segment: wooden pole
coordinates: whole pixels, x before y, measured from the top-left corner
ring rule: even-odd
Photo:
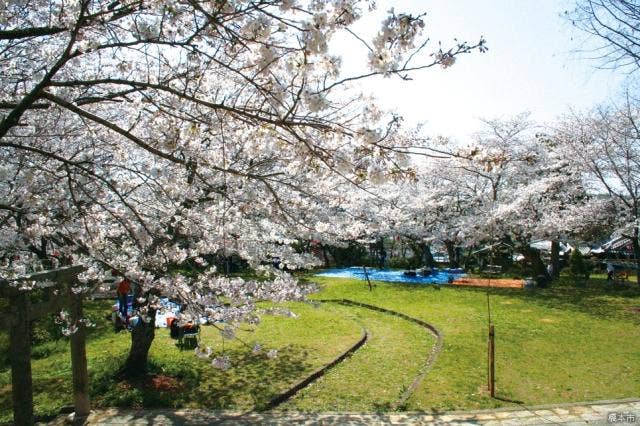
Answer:
[[[33,395],[31,369],[31,347],[29,313],[29,295],[25,292],[19,292],[9,299],[12,306],[13,319],[10,322],[10,342],[9,349],[11,365],[13,412],[14,416],[13,423],[16,425],[34,425],[33,404]]]
[[[77,325],[77,331],[71,335],[70,341],[73,383],[73,393],[75,414],[74,419],[86,418],[90,413],[90,408],[88,386],[88,377],[86,353],[85,343],[86,337],[86,329],[85,325],[79,322],[83,317],[82,295],[73,293],[69,289],[70,297],[70,313],[72,323]]]
[[[8,299],[10,316],[3,322],[9,330],[9,356],[11,364],[12,393],[13,407],[13,423],[17,425],[34,425],[33,404],[33,386],[31,364],[31,322],[62,307],[66,298],[55,295],[52,289],[44,289],[49,299],[31,304],[29,292],[19,290],[4,280],[0,279],[0,298]],[[20,277],[17,281],[52,281],[58,284],[74,280],[78,273],[84,270],[83,266],[76,265],[31,274]],[[86,377],[86,355],[85,355],[84,368]],[[83,334],[82,344],[84,346],[84,336]]]
[[[488,355],[488,389],[491,397],[495,397],[495,341],[494,343],[495,338],[494,325],[490,323],[489,330]]]

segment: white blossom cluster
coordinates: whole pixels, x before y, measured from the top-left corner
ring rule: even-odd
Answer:
[[[380,195],[376,211],[368,214],[367,200],[363,200],[359,217],[366,223],[377,224],[367,226],[371,236],[407,237],[427,245],[437,242],[449,248],[482,246],[497,241],[510,241],[516,250],[526,250],[530,243],[540,239],[575,238],[593,229],[607,224],[606,214],[611,210],[598,203],[599,207],[593,209],[583,175],[579,171],[580,167],[551,136],[544,137],[527,119],[525,114],[510,119],[486,121],[488,131],[477,134],[469,146],[461,148],[442,140],[416,170],[416,181],[388,182],[378,190]]]
[[[425,25],[422,17],[417,17],[407,14],[396,14],[393,8],[390,9],[388,18],[383,21],[381,29],[373,41],[373,48],[369,54],[369,65],[374,70],[387,74],[400,68],[404,53],[414,48],[417,37],[420,36]]]
[[[343,76],[340,58],[327,52],[334,34],[347,33],[364,12],[358,0],[252,1],[95,0],[84,2],[46,0],[31,2],[5,0],[0,6],[0,273],[3,280],[16,280],[41,266],[85,265],[73,292],[83,293],[114,276],[126,276],[140,292],[136,317],[149,324],[160,304],[148,291],[179,298],[190,306],[190,316],[205,314],[233,325],[245,320],[254,322],[256,300],[302,300],[310,290],[287,272],[320,264],[316,256],[295,246],[304,241],[333,244],[362,235],[368,225],[353,218],[352,201],[344,196],[355,188],[364,193],[372,185],[398,180],[412,173],[405,154],[399,151],[413,143],[400,132],[400,118],[376,108],[374,99],[349,90],[347,83],[367,76]],[[377,74],[405,73],[423,66],[400,65],[402,60],[423,60],[425,68],[442,60],[419,54],[424,45],[416,42],[424,26],[421,18],[392,12],[372,45],[392,59],[373,68]],[[211,263],[223,264],[230,256],[238,256],[255,269],[270,275],[263,280],[229,278]],[[452,56],[483,47],[483,42],[452,51]],[[225,358],[216,358],[216,366],[227,366]]]
[[[61,331],[64,336],[70,336],[78,331],[81,326],[87,328],[91,327],[95,327],[95,325],[90,319],[86,318],[82,318],[75,321],[72,321],[70,314],[65,310],[61,310],[55,317],[53,321],[61,327]]]

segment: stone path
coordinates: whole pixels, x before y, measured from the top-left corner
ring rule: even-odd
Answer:
[[[531,425],[554,424],[579,425],[591,424],[600,425],[640,425],[640,399],[621,400],[511,408],[503,409],[444,413],[438,414],[416,413],[361,414],[353,413],[320,413],[316,414],[296,413],[240,413],[194,409],[170,410],[161,409],[140,411],[119,409],[95,410],[86,421],[79,424],[101,425],[254,425],[399,425]],[[66,423],[66,418],[62,416],[48,425],[62,425]]]

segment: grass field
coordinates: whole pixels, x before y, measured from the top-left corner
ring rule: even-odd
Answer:
[[[640,291],[635,284],[608,288],[603,280],[592,280],[586,288],[561,285],[532,291],[513,289],[490,289],[492,318],[496,331],[496,385],[498,397],[528,404],[536,404],[640,396]],[[486,392],[487,290],[481,289],[379,283],[372,293],[359,280],[319,280],[323,285],[322,297],[345,297],[400,311],[433,324],[444,333],[444,349],[423,384],[409,400],[406,409],[431,411],[483,408],[509,405],[504,401],[489,398]]]
[[[351,319],[309,304],[295,304],[296,317],[263,315],[261,325],[254,329],[245,326],[238,335],[249,347],[237,340],[223,341],[218,331],[211,327],[202,327],[202,343],[211,346],[218,354],[223,350],[230,357],[233,367],[225,371],[212,367],[209,362],[195,356],[193,350],[180,350],[169,336],[169,329],[158,329],[151,351],[152,376],[133,382],[114,379],[114,373],[124,361],[130,344],[130,335],[126,332],[114,333],[109,322],[103,317],[110,311],[111,301],[96,301],[87,304],[88,315],[99,325],[90,333],[87,346],[88,362],[91,378],[91,399],[94,407],[113,406],[138,407],[206,407],[224,409],[259,409],[272,398],[343,352],[361,337],[361,327]],[[67,341],[55,342],[53,350],[43,351],[49,355],[32,361],[36,413],[41,416],[49,416],[57,413],[61,407],[72,403],[70,358]],[[10,367],[5,363],[0,370],[0,422],[8,422],[11,417]],[[262,352],[254,355],[251,351],[252,343],[260,343],[264,348]],[[278,349],[278,357],[270,360],[265,354],[268,349]],[[42,348],[35,347],[34,354],[43,352]]]
[[[486,408],[511,405],[510,399],[527,405],[640,396],[640,289],[634,284],[607,287],[603,279],[592,279],[585,289],[561,284],[543,290],[491,289],[489,298],[496,331],[496,386],[499,399],[490,399],[486,392],[487,293],[485,289],[378,283],[372,292],[362,281],[311,277],[323,287],[316,299],[346,298],[398,311],[436,325],[444,335],[444,347],[432,369],[402,409],[424,411]],[[169,337],[167,329],[158,329],[152,350],[152,376],[132,382],[115,379],[113,374],[125,359],[130,339],[126,332],[115,334],[106,319],[110,301],[88,302],[87,311],[98,325],[90,334],[87,345],[93,406],[174,407],[202,407],[246,410],[259,409],[276,395],[343,352],[360,338],[363,327],[369,331],[371,340],[351,357],[277,409],[311,411],[385,411],[416,377],[435,340],[425,329],[403,319],[367,309],[330,304],[288,304],[299,316],[295,318],[264,315],[262,323],[253,330],[245,326],[239,336],[249,345],[259,341],[265,350],[256,356],[240,341],[224,341],[225,353],[230,356],[233,367],[225,372],[194,356],[191,350],[180,351]],[[69,345],[64,339],[35,346],[33,364],[36,413],[50,416],[71,403]],[[0,422],[11,420],[10,370],[6,361],[0,365]],[[217,330],[205,326],[202,340],[220,353],[223,343]],[[278,358],[266,358],[266,349],[278,348]],[[0,346],[6,345],[6,334],[0,334]]]

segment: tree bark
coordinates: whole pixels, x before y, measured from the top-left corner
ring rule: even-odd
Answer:
[[[132,328],[131,335],[131,348],[127,359],[121,371],[125,376],[132,377],[143,375],[147,372],[148,364],[148,356],[151,345],[155,336],[155,320],[156,310],[149,308],[149,317],[152,319],[148,323],[140,320],[136,326]]]
[[[547,270],[542,260],[540,255],[540,251],[527,245],[520,248],[524,256],[527,263],[531,265],[533,275],[538,276],[542,275],[548,278]]]
[[[452,268],[458,268],[459,266],[459,262],[458,260],[454,242],[450,240],[444,240],[443,242],[446,248],[449,259],[449,267]]]
[[[323,258],[323,260],[325,268],[329,268],[331,265],[328,252],[327,251],[327,247],[323,244],[321,244],[321,250]]]
[[[19,425],[30,425],[34,424],[33,406],[33,396],[31,366],[31,347],[29,315],[29,296],[25,292],[21,292],[10,299],[14,313],[11,323],[9,352],[10,350],[11,369],[14,424]]]
[[[560,243],[556,240],[551,240],[551,252],[550,254],[551,258],[552,272],[553,276],[549,277],[552,279],[555,279],[559,277],[560,269],[560,257],[559,259]]]
[[[431,246],[430,244],[426,244],[424,253],[425,259],[425,266],[430,267],[428,268],[433,268],[436,266],[435,261],[433,257],[433,255],[431,251]]]

